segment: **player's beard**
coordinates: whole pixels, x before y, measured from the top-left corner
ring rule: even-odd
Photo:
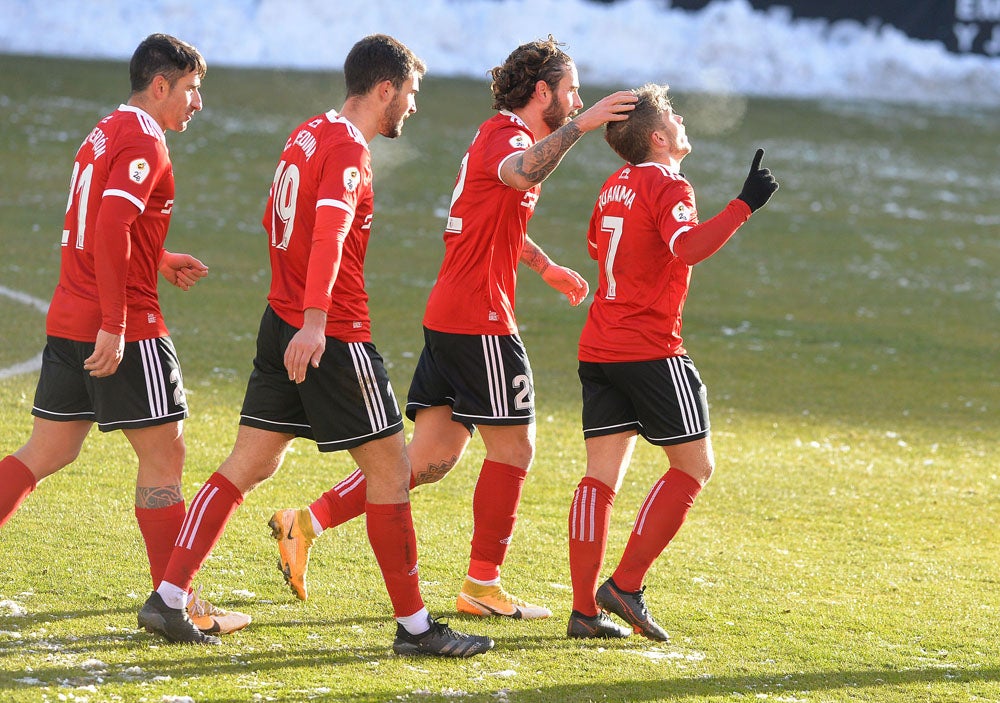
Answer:
[[[383,114],[379,132],[382,135],[388,138],[396,138],[401,135],[404,121],[408,115],[408,111],[405,96],[398,95],[386,108]]]
[[[542,120],[552,133],[555,131],[568,122],[569,122],[573,112],[566,107],[554,93],[549,104],[542,113]]]

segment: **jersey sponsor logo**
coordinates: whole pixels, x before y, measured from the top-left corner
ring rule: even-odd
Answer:
[[[148,162],[144,159],[140,158],[130,162],[128,172],[130,180],[137,184],[142,184],[149,175],[151,170]]]
[[[625,167],[619,175],[619,180],[628,180],[630,176],[630,167]]]
[[[523,150],[528,148],[531,146],[530,139],[523,133],[518,133],[509,140],[510,145],[516,149]]]
[[[679,222],[686,222],[693,221],[695,215],[694,211],[682,202],[678,202],[674,207],[672,211],[672,215],[675,220]]]
[[[344,187],[347,192],[354,192],[359,186],[361,182],[361,175],[359,169],[352,166],[344,170],[343,179]]]
[[[165,202],[165,206],[159,211],[163,214],[170,214],[174,203],[174,199],[169,199]]]
[[[530,191],[526,191],[521,203],[521,206],[533,211],[537,202],[538,198],[538,194]]]

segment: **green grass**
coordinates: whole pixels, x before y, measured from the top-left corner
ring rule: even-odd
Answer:
[[[303,505],[352,469],[347,455],[319,455],[309,443],[296,443],[280,474],[248,497],[198,578],[214,603],[253,614],[253,625],[215,648],[171,647],[134,628],[136,611],[149,590],[143,547],[131,512],[134,458],[121,436],[93,434],[76,464],[47,480],[0,533],[0,699],[13,701],[320,700],[369,701],[933,701],[1000,700],[1000,648],[997,644],[1000,420],[1000,238],[1000,112],[985,109],[863,103],[721,99],[680,95],[675,99],[696,148],[684,165],[707,218],[737,193],[757,145],[783,187],[721,253],[696,268],[685,324],[685,342],[709,386],[718,468],[682,530],[648,577],[650,607],[674,637],[666,646],[637,638],[599,645],[564,638],[571,601],[565,531],[567,507],[584,465],[574,347],[586,310],[569,308],[531,272],[522,273],[518,308],[538,387],[538,447],[504,577],[513,592],[553,607],[553,619],[532,623],[472,620],[453,612],[471,534],[471,494],[483,450],[478,438],[448,480],[413,493],[424,593],[429,608],[461,629],[491,634],[498,646],[487,655],[459,662],[394,657],[390,608],[360,521],[323,537],[312,552],[309,601],[297,602],[281,582],[266,521],[275,508]],[[211,275],[188,294],[164,286],[163,307],[182,360],[191,408],[185,493],[189,498],[230,450],[269,276],[260,214],[282,141],[299,119],[342,102],[338,75],[211,69],[204,84],[206,107],[185,134],[169,136],[179,189],[168,248],[194,253],[211,267]],[[483,82],[430,78],[401,140],[374,142],[377,212],[367,268],[377,342],[403,395],[420,346],[420,315],[442,253],[441,224],[460,156],[490,106]],[[73,151],[91,125],[125,97],[124,65],[0,56],[0,285],[47,300],[57,277],[59,233]],[[583,241],[594,194],[616,162],[599,135],[588,135],[546,183],[531,233],[554,257],[596,281]],[[635,510],[665,466],[661,450],[641,444],[615,506],[606,572],[621,554]],[[0,295],[0,368],[32,358],[44,342],[39,312]],[[0,456],[27,440],[35,374],[0,379]],[[587,103],[611,89],[585,85]],[[718,119],[720,105],[738,119]]]

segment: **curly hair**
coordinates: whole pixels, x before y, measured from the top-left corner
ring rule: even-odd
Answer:
[[[627,120],[608,122],[605,127],[605,140],[614,151],[628,163],[637,164],[645,162],[651,149],[650,138],[653,132],[663,128],[663,122],[660,116],[662,112],[671,108],[671,101],[667,94],[670,86],[648,83],[631,91],[638,99]]]
[[[194,70],[203,79],[207,70],[206,62],[198,50],[191,45],[170,35],[159,33],[147,36],[135,50],[130,61],[130,84],[133,95],[146,89],[157,75],[161,75],[172,85],[183,76]]]
[[[494,97],[493,110],[515,110],[527,105],[534,91],[537,81],[542,80],[552,89],[556,87],[572,63],[571,57],[559,48],[565,44],[557,42],[551,34],[544,40],[538,40],[521,45],[510,54],[502,65],[495,67],[489,72],[492,79],[491,88]]]

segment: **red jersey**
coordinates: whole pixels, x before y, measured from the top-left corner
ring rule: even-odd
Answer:
[[[611,176],[602,187],[591,218],[588,233],[588,253],[599,262],[599,284],[579,341],[579,360],[592,362],[644,361],[685,354],[681,339],[682,311],[688,292],[691,268],[673,254],[672,245],[674,238],[699,224],[693,189],[683,176],[658,163],[645,163],[638,165],[626,164]]]
[[[533,213],[541,188],[539,184],[524,192],[511,187],[501,181],[500,168],[508,158],[527,149],[535,143],[534,136],[521,119],[508,111],[499,113],[481,125],[462,161],[453,194],[444,236],[445,256],[435,284],[431,291],[423,322],[427,328],[446,333],[506,335],[518,332],[514,312],[517,269],[526,237],[527,224]]]
[[[318,308],[327,310],[326,335],[347,342],[371,342],[371,328],[363,269],[373,214],[373,178],[370,152],[363,134],[349,121],[332,110],[305,121],[288,137],[275,174],[262,224],[270,237],[271,286],[268,301],[275,312],[289,325],[302,329],[305,308]],[[348,215],[350,222],[337,269],[336,250],[338,243],[319,238],[315,225],[318,208],[337,207]]]
[[[119,334],[123,332],[128,342],[167,336],[157,297],[158,269],[174,200],[174,179],[164,133],[156,121],[144,110],[122,104],[117,110],[99,122],[80,146],[74,162],[62,240],[60,276],[47,316],[46,334],[77,341],[94,342],[100,329]],[[104,198],[124,198],[140,210],[131,227],[118,232],[111,228],[99,230],[96,225]]]

